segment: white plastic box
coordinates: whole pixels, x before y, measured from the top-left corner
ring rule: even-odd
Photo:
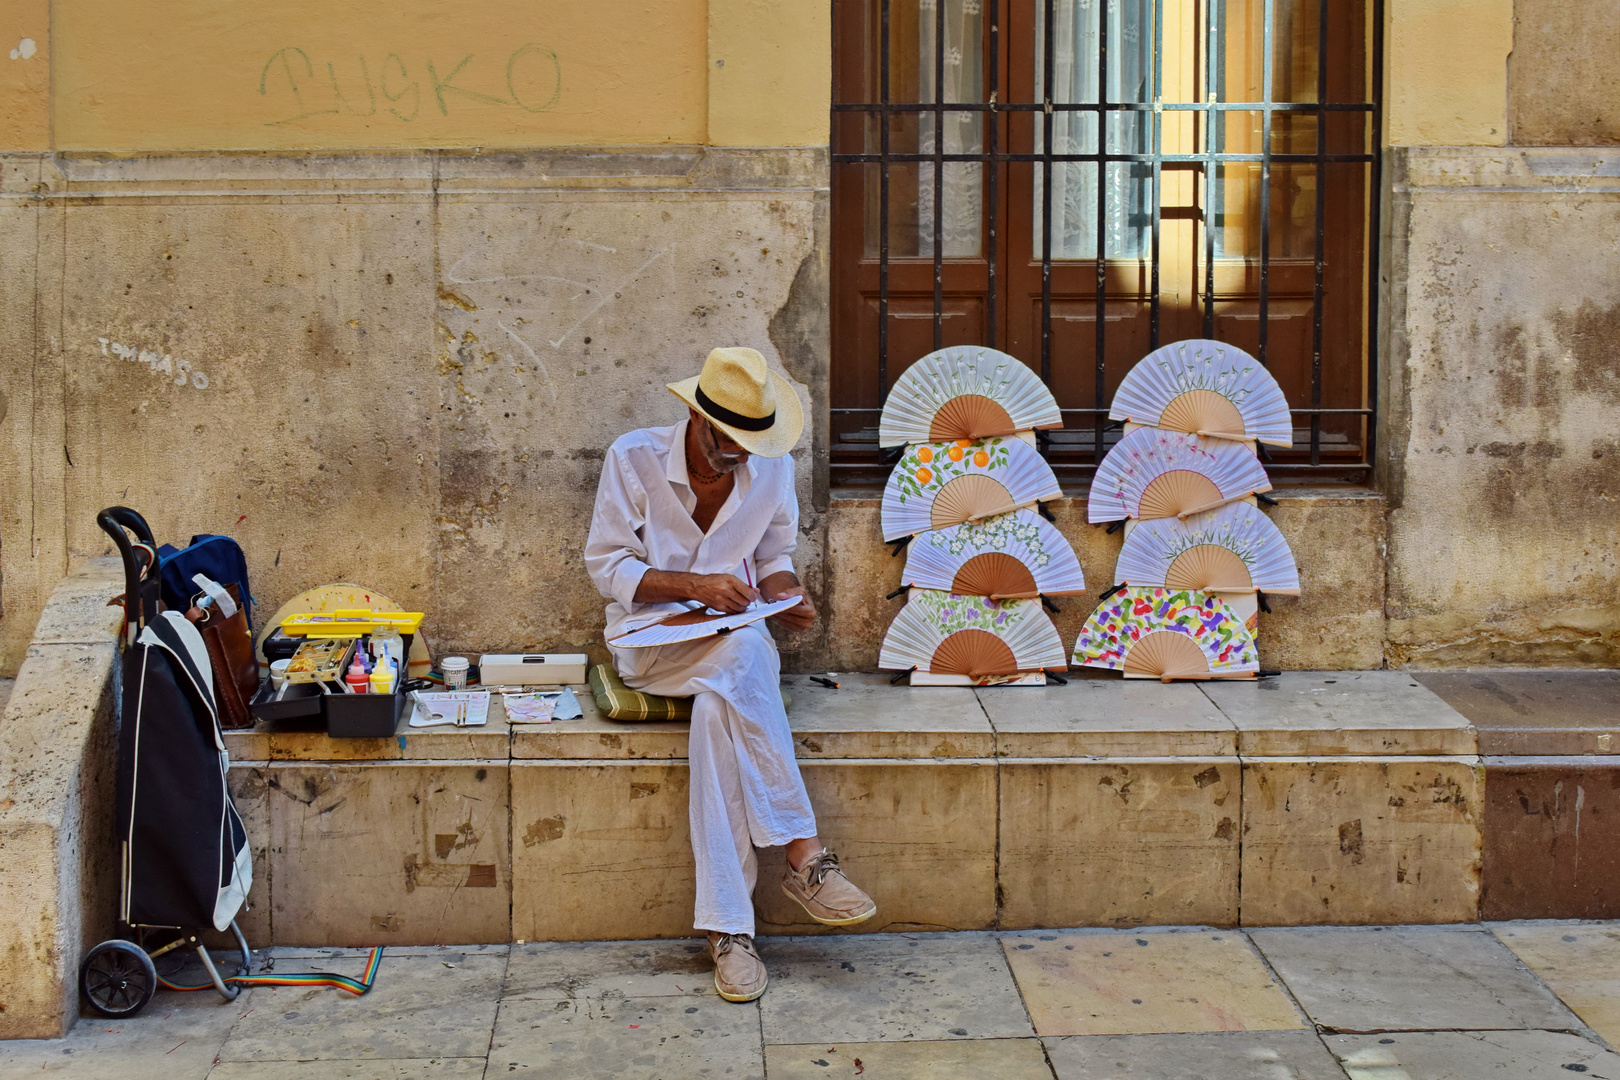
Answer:
[[[552,685],[585,683],[587,679],[588,658],[586,654],[482,654],[479,663],[480,685]]]

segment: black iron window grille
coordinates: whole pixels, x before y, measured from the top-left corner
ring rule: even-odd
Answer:
[[[834,483],[872,482],[885,475],[875,443],[878,412],[894,377],[926,351],[952,344],[981,344],[1009,351],[1037,371],[1058,397],[1066,427],[1042,439],[1043,451],[1065,481],[1084,482],[1118,435],[1106,419],[1110,395],[1129,366],[1159,344],[1202,335],[1246,347],[1277,374],[1296,417],[1294,447],[1268,451],[1272,475],[1303,480],[1361,480],[1370,470],[1375,403],[1381,0],[1153,0],[835,0],[832,463]]]

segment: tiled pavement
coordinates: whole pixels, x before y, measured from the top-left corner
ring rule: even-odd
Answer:
[[[225,1005],[212,993],[161,993],[142,1016],[122,1023],[85,1017],[64,1040],[0,1043],[0,1076],[115,1078],[122,1080],[403,1080],[416,1077],[703,1078],[898,1078],[1026,1080],[1539,1080],[1620,1080],[1620,982],[1620,923],[1517,922],[1482,925],[1227,930],[1182,928],[768,938],[759,943],[773,982],[759,1002],[733,1006],[716,997],[702,948],[695,940],[555,944],[390,950],[373,992],[360,1000],[330,989],[256,988]],[[357,973],[362,950],[269,950],[278,971],[330,969]]]

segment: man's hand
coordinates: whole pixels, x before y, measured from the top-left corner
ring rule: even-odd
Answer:
[[[665,603],[689,601],[698,601],[715,610],[730,613],[740,613],[756,598],[757,592],[741,580],[729,574],[702,575],[652,569],[643,576],[634,597],[638,603]]]
[[[712,574],[708,575],[690,575],[692,579],[689,585],[689,598],[704,603],[708,608],[729,613],[741,613],[759,594],[743,581],[729,574]]]
[[[790,631],[800,631],[811,627],[817,616],[817,611],[795,576],[791,571],[781,571],[760,581],[760,592],[762,599],[768,603],[775,602],[791,596],[798,596],[802,598],[800,603],[770,618]]]

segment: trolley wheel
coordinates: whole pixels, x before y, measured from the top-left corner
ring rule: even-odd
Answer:
[[[137,1014],[151,1001],[157,987],[157,974],[152,960],[142,948],[128,940],[114,939],[100,943],[89,952],[81,965],[79,981],[81,992],[97,1011],[108,1017],[125,1017]]]

